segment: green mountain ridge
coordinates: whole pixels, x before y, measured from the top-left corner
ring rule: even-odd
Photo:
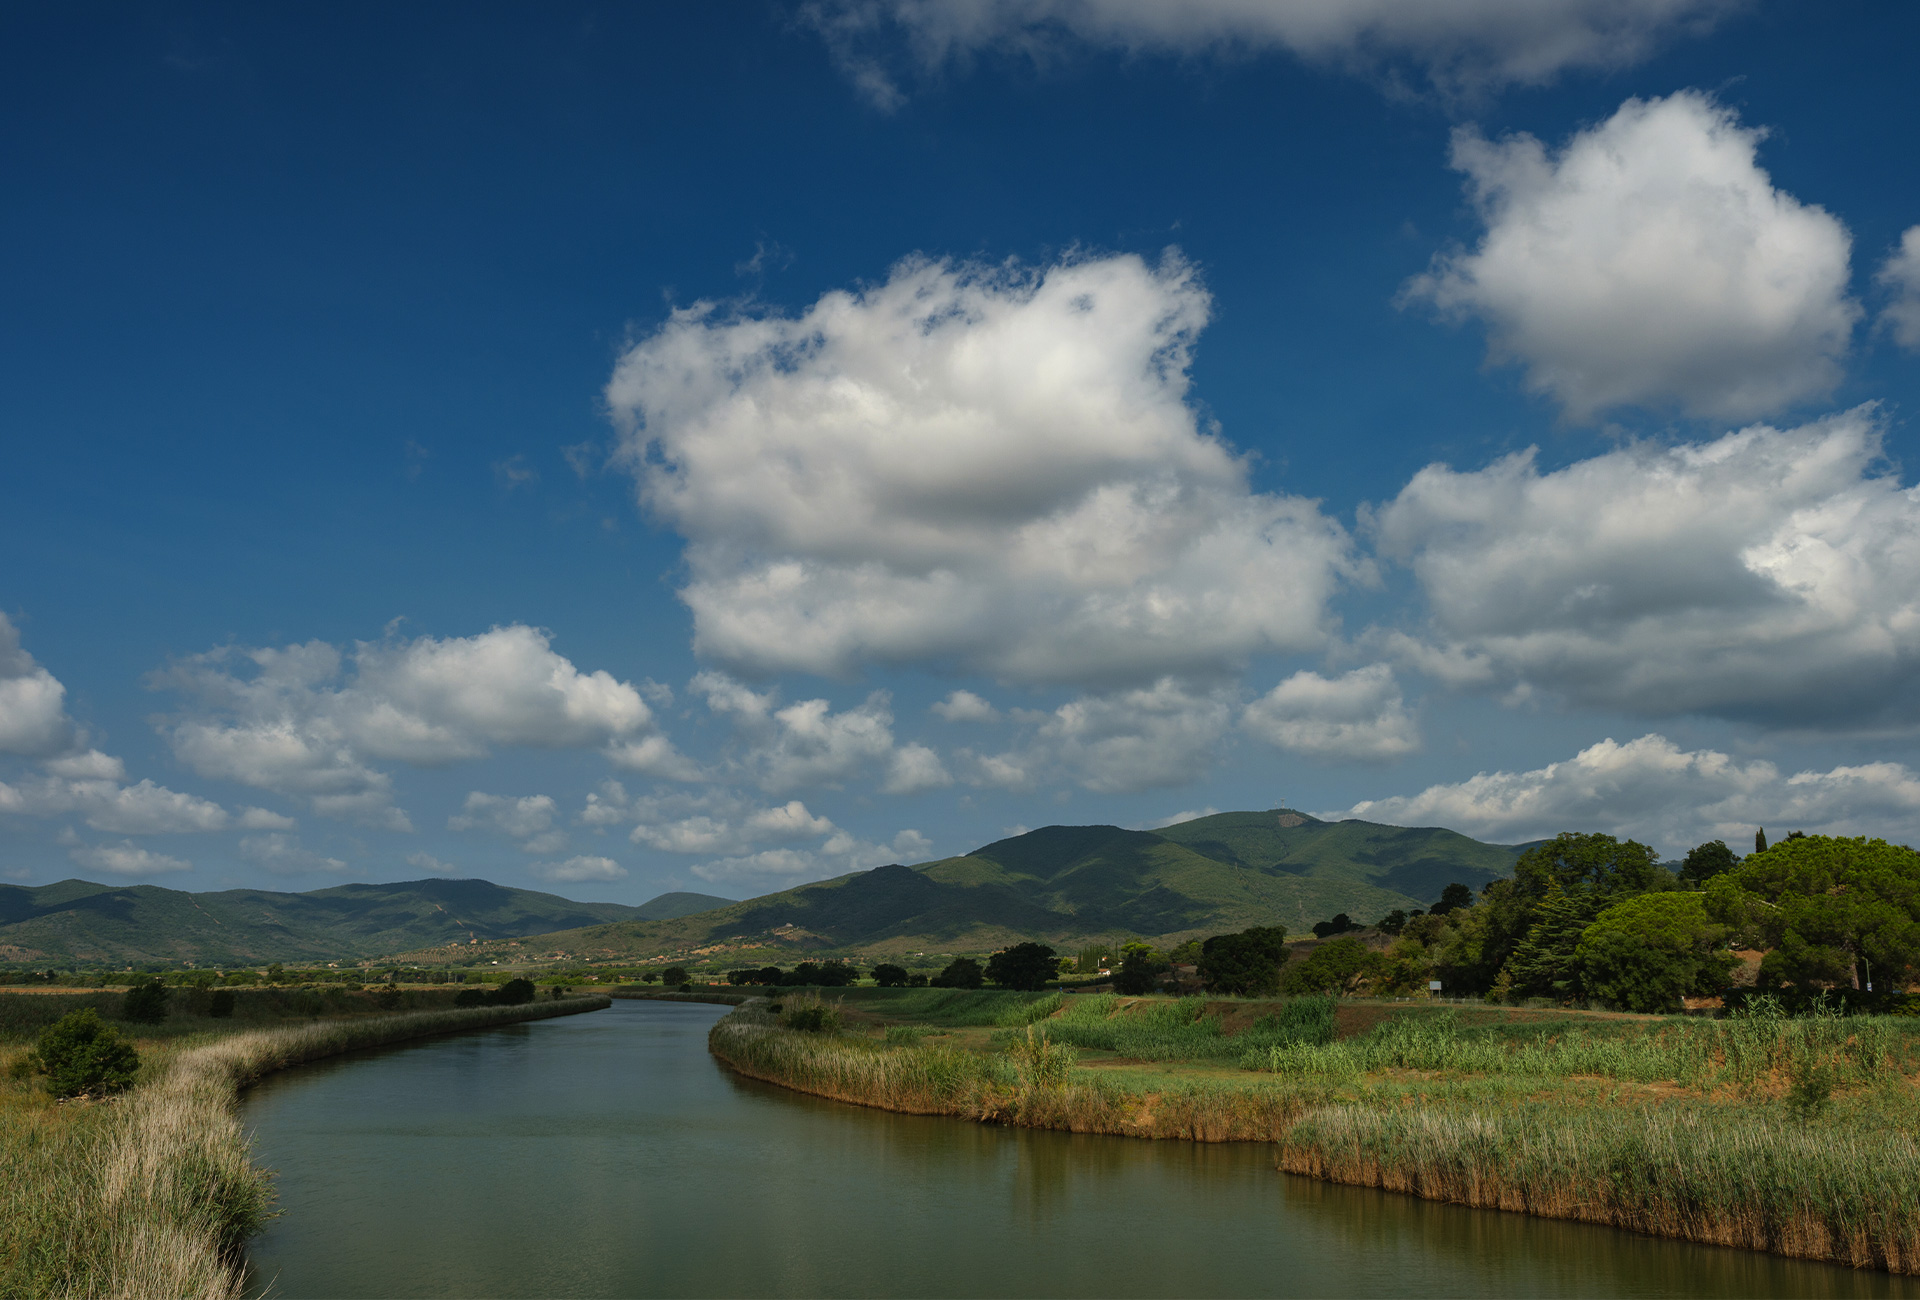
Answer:
[[[1475,888],[1508,874],[1523,847],[1486,844],[1442,828],[1406,828],[1349,820],[1333,824],[1285,810],[1217,814],[1149,832],[1111,826],[1047,827],[983,846],[972,853],[913,866],[891,865],[802,886],[667,921],[629,921],[534,936],[508,945],[481,945],[471,957],[492,960],[506,951],[521,959],[602,960],[774,950],[890,955],[919,951],[978,951],[1029,938],[1060,944],[1140,937],[1167,942],[1259,924],[1283,924],[1295,935],[1340,911],[1371,920],[1394,908],[1424,907],[1453,881]],[[413,959],[458,960],[458,953],[407,953]]]
[[[205,966],[361,960],[425,945],[468,944],[621,921],[666,921],[731,902],[713,895],[666,893],[642,906],[579,902],[556,895],[501,886],[482,880],[429,879],[381,884],[355,883],[298,894],[245,889],[195,893],[147,885],[113,886],[72,879],[41,887],[0,886],[0,964],[100,965],[182,963]]]

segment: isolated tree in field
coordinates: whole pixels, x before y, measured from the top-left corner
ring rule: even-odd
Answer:
[[[1347,913],[1341,912],[1329,920],[1314,924],[1311,928],[1316,938],[1327,938],[1361,928]]]
[[[1685,996],[1710,996],[1724,987],[1736,960],[1727,949],[1729,928],[1710,917],[1703,894],[1693,892],[1659,892],[1633,897],[1604,910],[1583,932],[1576,947],[1580,981],[1586,994],[1628,1011],[1652,1013],[1678,1011]]]
[[[1716,920],[1735,927],[1745,944],[1769,949],[1760,971],[1761,983],[1862,988],[1870,981],[1882,989],[1909,984],[1920,972],[1920,853],[1879,839],[1802,836],[1785,839],[1708,882],[1707,907]]]
[[[1040,991],[1048,981],[1057,978],[1059,964],[1054,948],[1030,940],[991,955],[983,972],[986,979],[1004,988],[1026,991]]]
[[[518,1005],[531,1002],[536,994],[536,989],[532,982],[524,978],[514,978],[501,985],[491,996],[490,1001],[498,1005]]]
[[[1734,868],[1741,861],[1723,841],[1715,840],[1698,845],[1687,853],[1680,874],[1681,883],[1698,888],[1712,878]]]
[[[1433,915],[1444,915],[1459,909],[1472,907],[1475,895],[1470,887],[1457,881],[1447,885],[1443,890],[1440,897],[1429,910]]]
[[[1279,990],[1282,968],[1289,957],[1285,927],[1253,927],[1238,933],[1212,936],[1203,942],[1197,964],[1200,977],[1207,990],[1238,996],[1271,996]]]
[[[688,982],[689,976],[687,969],[681,966],[672,966],[665,969],[662,973],[662,982],[668,985],[680,985]]]
[[[28,1058],[29,1068],[46,1077],[46,1087],[57,1097],[65,1098],[83,1095],[104,1095],[123,1090],[132,1084],[139,1067],[139,1057],[132,1045],[124,1041],[115,1029],[103,1022],[90,1006],[66,1015],[40,1033]]]
[[[874,966],[871,973],[877,985],[881,987],[905,987],[910,974],[902,967],[891,963],[879,963]]]
[[[981,988],[984,981],[984,972],[979,962],[969,958],[961,957],[954,960],[929,982],[935,987],[975,989]]]
[[[121,1018],[134,1023],[157,1024],[165,1020],[168,1013],[168,993],[165,985],[158,978],[150,978],[136,983],[128,989],[122,1000]]]

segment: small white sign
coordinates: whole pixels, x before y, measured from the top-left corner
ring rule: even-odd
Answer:
[[[1442,982],[1438,980],[1431,980],[1428,985],[1429,991],[1440,991],[1442,988]]]

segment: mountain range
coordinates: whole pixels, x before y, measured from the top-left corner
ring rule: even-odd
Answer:
[[[662,922],[731,903],[727,898],[693,893],[665,894],[641,906],[577,902],[556,895],[501,886],[482,880],[427,879],[383,884],[350,884],[303,893],[244,890],[192,893],[147,885],[107,886],[74,879],[39,887],[0,886],[0,964],[109,965],[183,962],[203,966],[360,960],[427,945],[468,944],[613,922]]]
[[[1060,945],[1141,938],[1167,943],[1257,924],[1283,924],[1295,935],[1342,911],[1369,921],[1394,908],[1424,907],[1453,881],[1475,888],[1509,873],[1523,846],[1490,845],[1442,828],[1405,828],[1357,821],[1325,822],[1294,811],[1220,813],[1148,832],[1111,826],[1047,827],[986,845],[968,854],[913,866],[883,866],[667,920],[623,921],[515,940],[406,953],[411,960],[628,960],[659,956],[711,957],[837,951],[868,956],[983,951],[1027,938]]]

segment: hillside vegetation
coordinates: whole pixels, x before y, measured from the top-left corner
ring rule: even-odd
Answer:
[[[413,951],[404,959],[443,962],[511,957],[617,960],[664,954],[706,955],[783,949],[883,955],[921,950],[981,951],[1028,939],[1067,944],[1142,936],[1164,943],[1255,925],[1283,925],[1300,932],[1321,918],[1343,912],[1366,916],[1426,906],[1454,881],[1475,889],[1511,873],[1519,847],[1485,844],[1445,829],[1395,827],[1355,821],[1328,823],[1292,811],[1222,813],[1148,833],[1111,826],[1048,827],[987,845],[971,853],[915,866],[889,865],[667,921],[617,923],[537,936],[523,942]]]
[[[74,879],[40,887],[0,886],[0,964],[109,965],[182,962],[205,966],[355,960],[420,946],[492,940],[631,919],[664,920],[724,904],[729,900],[698,894],[668,894],[641,907],[604,903],[583,903],[550,894],[501,886],[482,880],[427,879],[383,884],[356,883],[303,893],[244,890],[192,893],[148,885],[107,886]]]

